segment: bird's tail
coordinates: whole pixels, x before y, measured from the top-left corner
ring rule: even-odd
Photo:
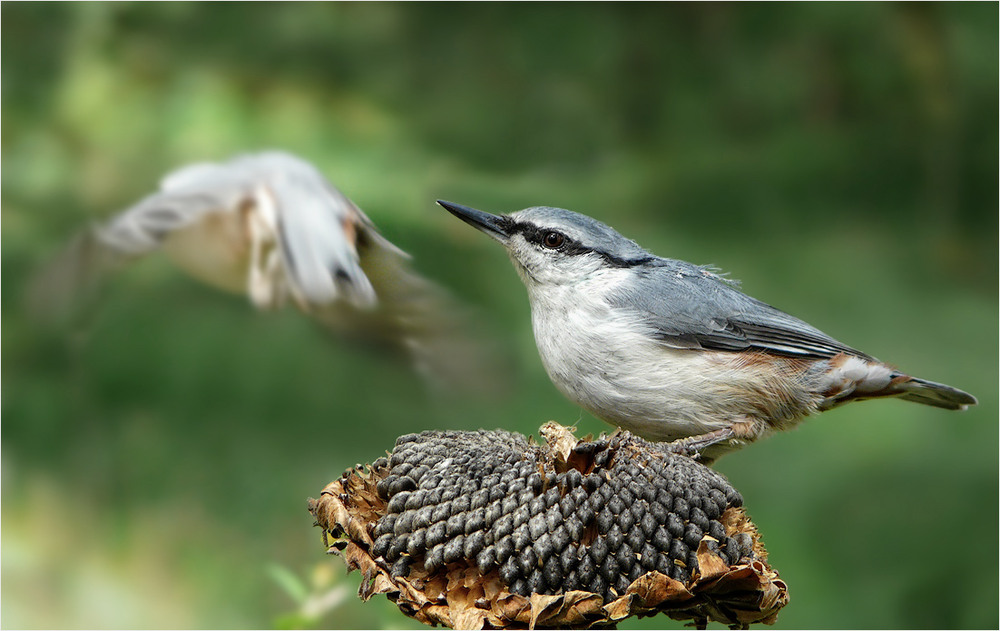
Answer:
[[[351,333],[370,342],[385,343],[400,350],[411,359],[416,369],[437,392],[463,392],[490,395],[499,395],[507,385],[498,366],[499,357],[488,333],[479,329],[470,311],[446,290],[415,271],[406,256],[393,246],[361,243],[365,253],[362,259],[362,266],[374,289],[379,303],[372,310],[345,309],[336,304],[328,307],[310,305],[307,309],[312,317],[333,329],[348,326]]]
[[[909,376],[908,380],[901,381],[896,388],[903,393],[898,396],[902,399],[949,410],[964,410],[970,405],[977,405],[977,399],[970,394],[956,388],[943,384]]]
[[[820,409],[829,409],[850,401],[886,397],[894,397],[944,409],[961,410],[968,406],[977,404],[977,399],[968,393],[950,386],[910,376],[872,358],[841,354],[830,361],[826,376],[830,380],[826,400],[820,405]]]

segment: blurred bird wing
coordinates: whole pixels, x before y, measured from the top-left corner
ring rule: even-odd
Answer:
[[[357,307],[370,307],[376,303],[376,292],[362,269],[358,247],[358,239],[368,239],[398,251],[379,235],[371,221],[344,195],[310,164],[289,154],[278,152],[268,152],[248,158],[266,189],[266,194],[273,205],[280,250],[293,292],[302,307],[308,310],[313,305],[323,305],[345,298]]]
[[[51,263],[37,275],[29,298],[39,311],[53,310],[71,312],[93,295],[104,277],[134,259],[163,247],[179,265],[206,282],[234,291],[249,292],[257,305],[272,305],[290,291],[304,309],[310,304],[324,304],[345,296],[353,304],[364,307],[374,304],[375,293],[360,267],[356,245],[359,231],[366,232],[366,238],[392,249],[396,249],[377,233],[370,220],[308,163],[287,153],[274,151],[241,156],[224,163],[197,163],[177,169],[161,179],[160,190],[75,238]]]
[[[119,214],[80,233],[34,276],[29,286],[28,305],[33,314],[48,321],[55,321],[65,324],[77,317],[79,312],[89,307],[106,276],[139,257],[158,249],[169,236],[196,222],[208,214],[235,203],[242,190],[232,179],[231,175],[220,178],[218,165],[200,164],[183,168],[165,177],[161,184],[162,190],[146,197]],[[208,189],[199,183],[209,179],[216,183]]]
[[[200,164],[187,167],[166,176],[161,183],[161,190],[146,197],[131,207],[100,225],[94,226],[93,231],[98,241],[110,250],[126,255],[136,256],[148,253],[159,247],[170,234],[202,219],[206,214],[236,208],[246,196],[246,182],[218,165]]]
[[[843,353],[864,357],[868,356],[843,344],[801,320],[740,292],[729,282],[707,268],[664,258],[662,265],[644,268],[641,274],[611,295],[610,300],[616,308],[629,310],[647,325],[665,345],[677,348],[732,351],[757,350],[786,356],[820,358],[827,358]]]
[[[226,163],[199,163],[179,169],[165,177],[159,193],[152,195],[97,230],[100,240],[114,250],[135,254],[147,252],[213,213],[223,213],[229,217],[225,225],[218,223],[201,225],[184,236],[195,244],[174,255],[180,264],[208,254],[205,250],[246,249],[250,270],[241,270],[240,281],[258,304],[276,302],[286,287],[246,287],[247,282],[285,285],[301,306],[324,304],[343,298],[362,308],[375,303],[375,293],[360,267],[356,243],[360,226],[375,232],[372,223],[310,164],[287,153],[273,151],[238,157]],[[271,247],[278,249],[283,270],[275,270],[275,262],[267,259]],[[197,275],[211,280],[213,269],[194,270]],[[225,270],[219,270],[218,277],[228,276]],[[233,282],[217,281],[217,285],[229,285]],[[207,234],[214,227],[218,234]]]

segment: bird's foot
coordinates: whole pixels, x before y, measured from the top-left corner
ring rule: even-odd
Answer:
[[[700,456],[700,452],[708,447],[736,437],[736,433],[732,426],[708,432],[704,434],[682,438],[666,444],[667,448],[670,452],[697,458]]]

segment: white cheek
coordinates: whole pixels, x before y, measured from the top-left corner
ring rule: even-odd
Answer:
[[[591,253],[569,255],[559,251],[548,250],[527,242],[522,235],[515,235],[508,245],[508,253],[516,269],[530,292],[543,287],[552,289],[557,286],[575,286],[577,291],[587,293],[602,292],[622,280],[616,277],[624,270],[618,269],[607,269],[599,255]]]

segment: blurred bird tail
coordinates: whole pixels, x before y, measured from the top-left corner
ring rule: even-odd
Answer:
[[[460,303],[443,288],[413,270],[406,255],[394,247],[385,247],[378,243],[367,244],[361,264],[373,287],[378,301],[375,309],[350,313],[356,320],[348,323],[351,331],[359,331],[370,340],[394,346],[411,359],[417,371],[437,393],[495,395],[504,390],[505,384],[498,367],[496,349],[488,342],[489,336],[478,330],[468,308]],[[343,310],[325,312],[312,309],[312,316],[334,329],[345,325]]]
[[[902,393],[898,398],[923,404],[950,410],[964,410],[970,405],[976,405],[978,401],[975,397],[959,389],[943,384],[912,377],[896,386]]]

